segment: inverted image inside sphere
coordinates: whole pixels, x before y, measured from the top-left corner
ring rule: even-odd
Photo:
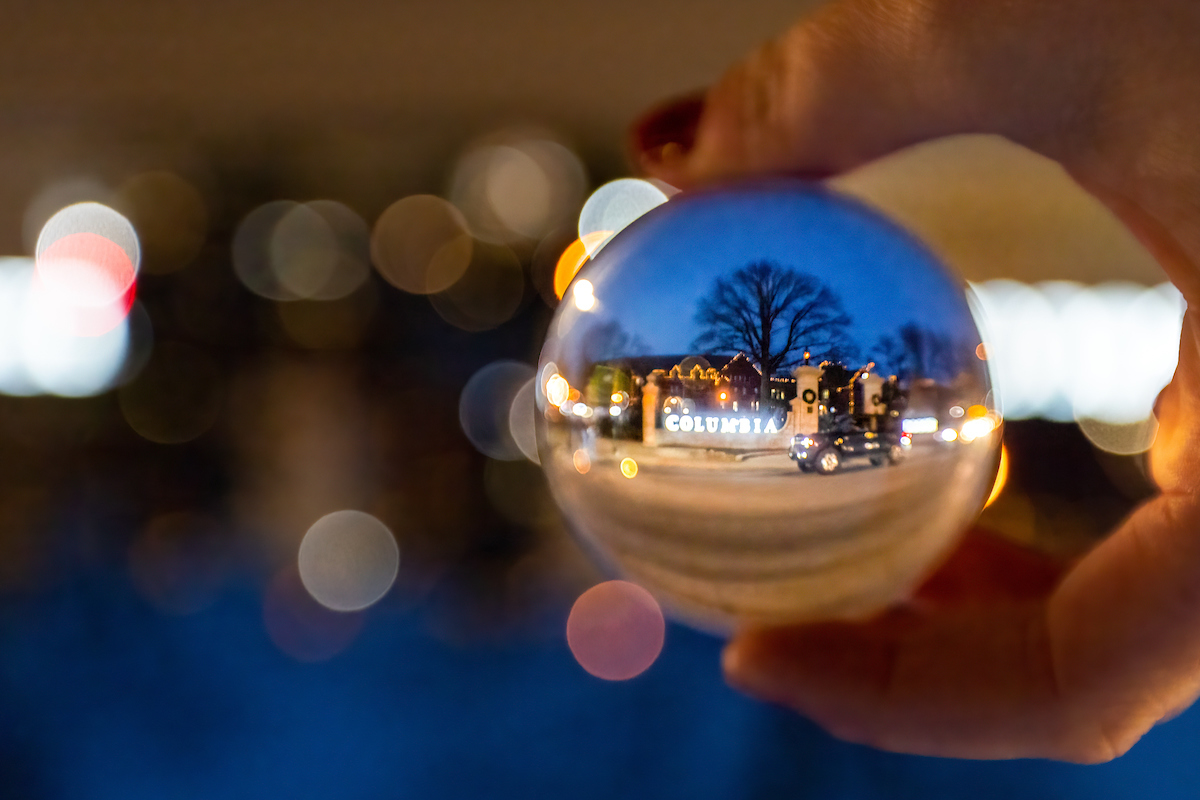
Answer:
[[[1001,432],[979,336],[961,283],[907,232],[858,203],[803,182],[780,180],[677,195],[630,224],[585,265],[575,283],[588,282],[590,302],[560,304],[543,349],[535,394],[539,455],[556,502],[587,547],[624,577],[646,588],[675,616],[707,629],[867,615],[905,596],[943,557],[983,504],[995,473]]]

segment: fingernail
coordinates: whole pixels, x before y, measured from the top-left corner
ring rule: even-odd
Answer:
[[[688,154],[694,145],[696,130],[704,108],[704,93],[696,93],[663,104],[649,111],[632,126],[631,144],[636,156],[645,165],[664,164],[679,160]]]

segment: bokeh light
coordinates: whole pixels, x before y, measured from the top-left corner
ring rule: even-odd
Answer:
[[[152,274],[167,274],[187,266],[199,252],[206,238],[208,223],[208,210],[202,197],[194,186],[176,174],[165,171],[151,171],[134,176],[121,185],[114,197],[114,206],[128,217],[137,231],[142,249],[144,270]]]
[[[535,406],[536,378],[530,378],[515,394],[510,408],[509,417],[510,436],[525,457],[535,463],[540,463],[537,448],[535,426]]]
[[[433,294],[450,288],[462,277],[471,263],[474,246],[466,221],[458,210],[448,202],[432,195],[416,195],[401,199],[387,208],[376,221],[370,240],[371,259],[379,273],[396,288],[416,294]]]
[[[463,431],[474,447],[485,455],[498,460],[515,460],[525,457],[524,451],[514,437],[511,419],[513,405],[521,391],[532,379],[535,373],[534,368],[522,362],[502,360],[487,365],[475,373],[467,383],[459,398],[459,420]]]
[[[339,256],[338,241],[331,227],[319,213],[305,204],[292,205],[276,222],[268,241],[268,251],[270,266],[278,283],[292,298],[312,298],[331,280],[338,264]]]
[[[155,348],[149,361],[138,377],[119,390],[118,399],[122,413],[130,427],[145,439],[160,444],[178,444],[194,440],[212,427],[222,406],[224,392],[219,369],[214,360],[197,347],[177,342],[163,342]]]
[[[584,280],[579,280],[572,288],[573,301],[578,309],[585,312],[590,311],[594,308],[596,301],[594,293],[594,288],[590,281]]]
[[[665,634],[665,622],[661,609],[649,592],[633,583],[616,580],[599,584],[584,592],[574,603],[567,622],[567,642],[574,656],[584,670],[596,677],[611,681],[628,680],[641,674],[653,664],[662,650]]]
[[[99,262],[104,266],[133,267],[132,272],[121,275],[122,283],[126,284],[135,278],[137,266],[140,262],[140,247],[137,234],[131,222],[112,208],[98,202],[82,202],[64,207],[47,220],[39,234],[35,250],[35,257],[41,258],[46,249],[66,238],[80,234],[92,234],[116,245],[123,253],[128,264],[111,265],[106,259]]]
[[[22,396],[46,393],[70,397],[79,397],[99,394],[112,386],[122,374],[129,351],[129,321],[121,319],[115,327],[98,336],[80,337],[62,323],[58,315],[61,309],[41,292],[35,291],[35,270],[32,258],[0,258],[0,393]]]
[[[539,136],[526,136],[517,130],[493,135],[471,147],[459,160],[454,170],[449,195],[452,201],[463,213],[475,238],[494,243],[515,244],[525,240],[535,241],[571,219],[581,203],[586,183],[584,168],[578,157],[561,143]]]
[[[1131,456],[1145,452],[1151,448],[1156,440],[1159,426],[1156,417],[1152,414],[1144,419],[1126,423],[1115,423],[1084,417],[1077,418],[1077,424],[1083,433],[1094,446],[1103,451],[1117,455]]]
[[[264,597],[263,610],[264,625],[271,640],[282,652],[298,661],[309,663],[326,661],[345,649],[357,638],[363,626],[363,615],[359,613],[346,613],[333,611],[315,601],[306,589],[295,566],[290,566],[281,570],[271,582]]]
[[[635,220],[668,200],[668,195],[660,188],[646,180],[625,178],[606,183],[593,192],[580,212],[578,230],[580,240],[584,243],[588,256],[594,256],[610,238],[618,233]],[[588,236],[599,232],[610,232],[606,237]]]
[[[336,248],[336,256],[328,278],[310,297],[315,300],[332,301],[347,297],[356,292],[365,284],[370,275],[370,228],[361,216],[348,206],[337,201],[325,199],[308,202],[305,207],[319,216],[329,232],[333,235]]]
[[[545,381],[545,394],[548,401],[552,406],[557,407],[561,406],[567,402],[569,398],[571,389],[568,381],[555,371],[551,371],[549,376]]]
[[[366,223],[350,207],[333,200],[317,200],[302,204],[289,201],[273,201],[256,208],[243,219],[234,236],[233,257],[235,272],[248,289],[261,297],[282,302],[301,300],[335,300],[348,296],[362,285],[369,273],[367,262],[368,238]]]
[[[633,458],[625,457],[620,463],[620,470],[623,476],[629,479],[632,479],[636,477],[638,473],[638,464]]]
[[[554,274],[553,287],[555,297],[561,300],[574,277],[589,259],[588,248],[597,246],[611,236],[614,232],[607,230],[602,230],[589,233],[583,238],[574,240],[563,252],[556,265]]]
[[[373,605],[389,591],[398,573],[400,553],[396,541],[388,528],[373,516],[357,510],[343,510],[326,515],[311,526],[302,540],[298,555],[298,571],[305,588],[321,605],[336,611],[357,611]]]
[[[255,294],[270,300],[283,301],[296,299],[296,295],[281,282],[275,269],[272,253],[276,226],[299,205],[292,201],[279,200],[266,203],[256,208],[244,217],[235,232],[232,243],[232,257],[235,273],[246,288]]]
[[[519,309],[524,296],[526,282],[524,272],[515,254],[508,247],[477,242],[474,247],[470,266],[457,282],[446,290],[430,296],[430,303],[438,314],[448,323],[463,330],[477,332],[492,329],[509,320]]]
[[[48,220],[42,229],[36,245],[35,293],[42,298],[42,313],[75,336],[98,336],[114,328],[124,320],[133,302],[140,255],[138,237],[129,220],[114,210],[100,203],[84,202],[63,208]]]
[[[1172,377],[1177,359],[1183,304],[1178,292],[1169,284],[1149,288],[1125,282],[1088,287],[1061,281],[1029,285],[1005,279],[972,285],[987,346],[987,361],[995,382],[1003,416],[1014,419],[1038,416],[1057,421],[1085,419],[1114,424],[1139,423],[1149,418],[1158,393]]]

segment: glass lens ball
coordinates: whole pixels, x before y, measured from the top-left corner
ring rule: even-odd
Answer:
[[[642,216],[606,243],[578,273],[553,318],[539,365],[536,393],[539,455],[554,497],[576,535],[606,567],[649,590],[674,617],[706,629],[866,616],[906,596],[937,564],[981,508],[994,480],[1001,437],[985,357],[962,283],[907,232],[858,203],[806,182],[784,180],[680,194]]]

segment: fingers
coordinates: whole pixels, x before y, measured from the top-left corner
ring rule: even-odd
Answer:
[[[915,599],[923,604],[947,605],[980,604],[996,602],[1039,601],[1049,596],[1069,565],[1065,562],[1005,540],[982,529],[969,530],[951,555],[917,591]]]
[[[959,128],[915,101],[917,65],[887,56],[907,47],[900,21],[887,19],[882,2],[841,3],[833,13],[819,14],[757,50],[730,71],[701,98],[690,97],[652,112],[634,128],[634,151],[643,170],[678,185],[687,186],[742,174],[784,172],[823,176],[840,171],[906,144]]]
[[[865,624],[840,623],[748,632],[734,639],[725,654],[727,680],[751,695],[794,708],[841,738],[890,750],[929,755],[985,759],[1043,757],[1086,763],[1105,761],[1125,752],[1154,724],[1196,699],[1200,686],[1200,564],[1200,503],[1190,496],[1166,496],[1147,504],[1066,577],[1047,601],[944,605],[897,611]]]
[[[1056,694],[1046,641],[1044,605],[1066,565],[975,529],[918,592],[914,604],[864,624],[839,623],[744,633],[726,650],[725,667],[729,682],[750,694],[795,708],[842,739],[897,751],[946,756],[1000,758],[1046,754],[1058,745],[1049,716]]]
[[[1063,128],[1080,124],[1068,97],[1084,108],[1096,91],[1090,70],[1060,68],[1089,58],[1067,35],[1093,16],[1077,17],[1068,0],[1053,4],[1022,2],[964,4],[945,0],[844,0],[830,4],[774,41],[763,45],[730,71],[702,97],[693,96],[650,113],[634,128],[632,147],[642,170],[683,187],[734,176],[778,172],[823,176],[846,170],[911,143],[958,132],[997,132],[1052,154],[1063,149]]]
[[[1200,500],[1192,493],[1162,495],[1138,509],[1132,517],[1072,570],[1049,601],[1046,619],[1058,679],[1063,691],[1081,709],[1087,710],[1116,753],[1122,752],[1156,722],[1194,701],[1200,692],[1200,544]]]
[[[1052,711],[1058,701],[1041,608],[1037,604],[986,610],[937,612],[915,616],[891,614],[867,624],[828,624],[795,629],[753,632],[736,638],[726,651],[725,666],[729,682],[756,697],[792,707],[841,739],[893,751],[940,756],[991,759],[1037,756],[1071,757],[1063,745],[1067,732]]]

